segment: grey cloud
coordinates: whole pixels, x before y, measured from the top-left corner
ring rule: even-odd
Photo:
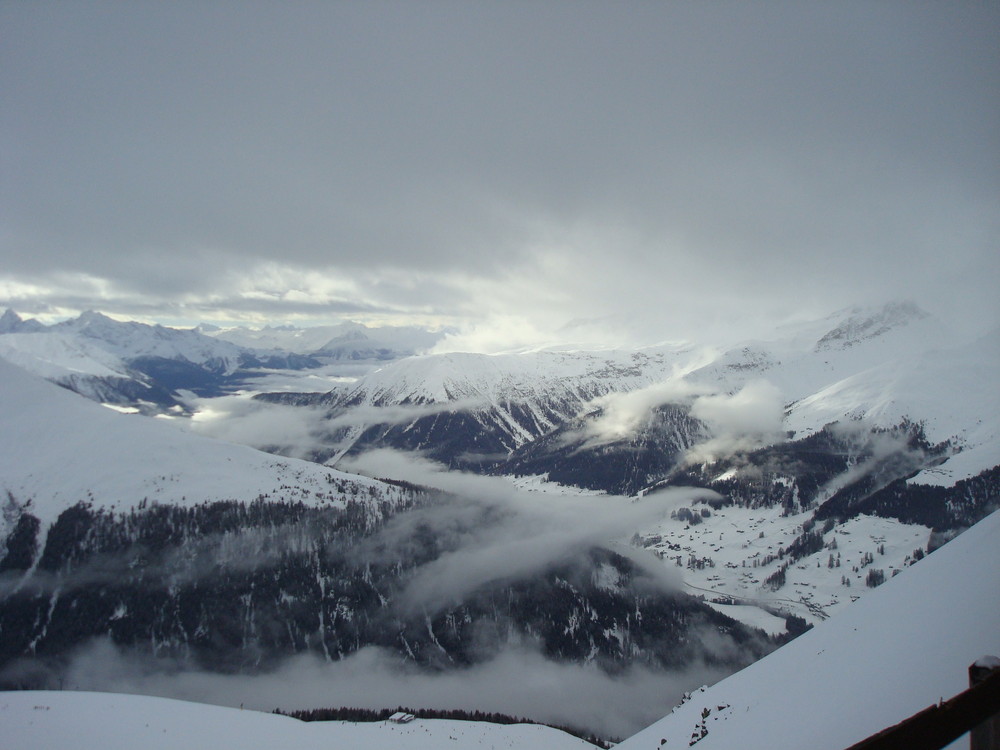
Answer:
[[[358,280],[360,298],[333,301],[476,318],[483,310],[559,319],[621,313],[654,329],[703,330],[707,318],[732,327],[748,307],[771,316],[895,297],[958,290],[1000,318],[987,278],[995,278],[1000,111],[994,91],[1000,63],[995,41],[1000,15],[995,5],[882,3],[652,4],[620,9],[597,3],[467,5],[459,2],[298,5],[280,9],[268,3],[66,4],[43,2],[0,7],[8,38],[0,57],[3,231],[4,274],[21,281],[55,266],[164,299],[183,293],[237,305],[240,297],[227,291],[231,275],[270,261]],[[366,281],[367,273],[413,275],[413,284]],[[269,309],[295,311],[296,300],[280,300]]]
[[[852,450],[865,458],[854,463],[842,474],[835,477],[820,489],[820,497],[829,498],[841,489],[871,475],[879,477],[882,484],[909,475],[928,464],[928,454],[922,447],[913,444],[910,434],[906,430],[892,431],[881,431],[865,420],[839,421],[830,427],[832,433],[846,443],[848,452]]]
[[[384,651],[370,647],[340,661],[326,662],[308,655],[289,659],[272,671],[255,675],[225,675],[201,671],[183,661],[151,657],[118,648],[105,640],[98,640],[77,652],[66,669],[47,673],[53,687],[143,694],[266,711],[336,707],[389,708],[400,707],[495,711],[584,729],[610,736],[628,736],[661,717],[687,692],[727,676],[722,670],[698,665],[682,671],[660,672],[634,666],[612,677],[596,666],[558,663],[544,659],[530,644],[504,651],[489,662],[466,669],[429,673],[405,664]],[[10,680],[19,676],[33,680],[45,679],[45,665],[34,662],[9,666],[0,677]]]
[[[340,463],[340,467],[441,489],[455,497],[454,502],[395,517],[380,534],[378,542],[393,548],[405,542],[419,526],[431,529],[446,551],[414,572],[401,595],[400,603],[405,609],[435,611],[460,599],[484,585],[522,579],[597,546],[607,547],[669,515],[670,510],[699,497],[715,496],[710,490],[670,489],[638,500],[606,495],[591,497],[544,495],[520,491],[504,479],[445,471],[442,466],[413,455],[380,449]],[[624,551],[644,571],[651,585],[675,591],[682,583],[668,569],[649,560],[642,563],[638,551]]]
[[[436,404],[379,406],[360,405],[340,413],[333,413],[325,407],[288,406],[252,400],[250,393],[206,399],[190,398],[187,404],[197,412],[191,421],[177,421],[179,425],[204,435],[298,458],[311,458],[324,453],[331,454],[348,449],[351,444],[350,428],[363,428],[368,426],[406,424],[433,414],[473,409],[485,405],[479,401],[467,399]]]
[[[690,416],[704,423],[707,438],[686,451],[686,460],[697,462],[711,461],[741,450],[748,450],[783,439],[784,404],[779,389],[767,380],[752,380],[735,393],[724,393],[704,384],[690,383],[680,374],[667,380],[629,393],[612,393],[594,400],[593,405],[601,409],[601,414],[582,428],[586,439],[582,447],[591,447],[628,438],[638,433],[646,423],[653,408],[665,404],[688,405]],[[571,433],[566,436],[567,441],[573,441],[577,436]]]

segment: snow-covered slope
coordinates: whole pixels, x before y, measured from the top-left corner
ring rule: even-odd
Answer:
[[[492,404],[503,402],[565,397],[570,394],[579,399],[590,399],[612,391],[629,390],[656,382],[671,374],[688,349],[663,347],[640,351],[612,351],[591,352],[546,350],[515,354],[490,355],[467,353],[453,353],[410,358],[387,366],[367,376],[342,398],[345,402],[378,405],[409,403],[419,404],[469,400]]]
[[[89,340],[61,333],[35,333],[10,333],[0,337],[0,357],[44,378],[58,382],[74,376],[131,378],[132,374],[120,358]]]
[[[905,422],[919,426],[930,445],[948,442],[956,453],[943,464],[914,477],[914,482],[949,486],[1000,464],[1000,330],[972,341],[948,334],[937,320],[907,303],[864,311],[850,310],[823,320],[782,331],[775,340],[748,342],[698,365],[707,352],[692,349],[676,356],[674,368],[650,367],[648,361],[635,362],[643,377],[626,375],[607,385],[605,395],[579,408],[583,414],[599,406],[601,414],[576,426],[566,424],[562,427],[581,434],[559,436],[560,445],[580,443],[589,450],[597,433],[610,456],[617,444],[628,447],[648,439],[649,413],[665,404],[678,404],[706,421],[712,450],[695,451],[702,457],[724,458],[725,452],[784,441],[789,431],[796,441],[815,434],[832,422],[850,423],[863,430],[896,428]],[[407,382],[406,392],[419,393],[417,386]],[[515,369],[509,362],[497,361],[501,368]],[[533,463],[530,474],[546,471]]]
[[[64,509],[80,501],[125,510],[143,501],[190,505],[212,500],[233,499],[249,501],[262,494],[314,503],[326,503],[331,483],[339,480],[382,486],[373,480],[347,475],[307,462],[276,457],[246,447],[229,444],[190,434],[162,421],[118,414],[40,379],[0,359],[0,422],[7,437],[0,455],[0,491],[10,492],[18,503],[31,502],[31,512],[46,526]]]
[[[994,513],[951,542],[892,579],[864,599],[751,666],[694,696],[663,719],[618,746],[622,750],[657,750],[697,745],[698,750],[743,749],[747,748],[840,750],[968,687],[967,667],[982,655],[1000,653],[1000,609],[997,605],[997,592],[1000,588],[1000,513]]]
[[[773,589],[764,582],[780,568],[784,557],[778,559],[778,550],[791,548],[813,516],[811,512],[788,514],[780,506],[755,508],[728,506],[708,511],[711,515],[701,516],[699,506],[693,507],[701,522],[692,524],[682,518],[670,518],[642,533],[639,540],[642,546],[655,552],[665,562],[683,569],[685,587],[691,594],[702,595],[709,601],[732,601],[721,606],[724,613],[752,626],[766,610],[788,612],[814,625],[845,610],[853,602],[872,593],[866,582],[869,572],[878,571],[888,579],[914,562],[927,547],[931,530],[924,526],[902,523],[896,519],[862,516],[852,518],[823,534],[823,543],[817,550],[794,561],[786,571],[786,585]],[[774,625],[784,632],[784,620]]]
[[[751,381],[764,379],[778,388],[787,407],[784,426],[799,437],[814,433],[830,422],[841,420],[863,420],[870,426],[891,427],[906,419],[923,425],[927,439],[933,443],[951,440],[971,454],[948,462],[955,469],[944,475],[949,484],[1000,464],[1000,347],[1000,330],[968,342],[944,329],[940,322],[907,302],[864,311],[854,309],[786,333],[780,340],[753,342],[725,353],[716,361],[689,374],[689,381],[734,391]]]
[[[0,722],[5,750],[40,750],[44,748],[69,748],[103,750],[216,750],[220,748],[240,748],[244,750],[275,750],[280,747],[301,750],[329,750],[335,748],[358,750],[396,749],[401,750],[436,750],[440,748],[467,750],[514,748],[521,750],[593,750],[593,745],[551,727],[524,724],[501,725],[478,722],[416,719],[404,725],[390,723],[304,722],[284,716],[151,697],[83,692],[20,691],[0,693]]]
[[[593,399],[609,393],[641,388],[664,379],[692,354],[681,347],[661,347],[649,350],[588,352],[549,350],[500,355],[454,353],[413,357],[394,362],[361,378],[354,386],[332,393],[320,401],[342,416],[354,412],[353,428],[344,435],[341,454],[357,443],[358,447],[391,447],[427,450],[432,457],[450,463],[463,455],[489,457],[489,461],[545,434],[586,408]]]

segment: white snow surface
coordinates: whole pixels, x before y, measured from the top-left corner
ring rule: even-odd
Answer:
[[[191,434],[160,420],[116,413],[0,360],[0,424],[8,437],[0,454],[0,492],[10,492],[21,505],[31,499],[30,511],[47,526],[64,509],[80,501],[124,511],[144,501],[188,505],[227,499],[249,501],[264,493],[278,499],[318,504],[341,504],[331,483],[343,479],[361,487],[377,487],[386,496],[396,496],[399,491],[378,481],[346,474],[313,463],[278,457],[243,446],[234,445]]]
[[[288,717],[259,712],[206,705],[170,699],[108,693],[60,691],[21,691],[0,693],[0,741],[6,750],[49,750],[53,748],[75,748],[79,750],[217,750],[224,747],[245,750],[276,750],[283,748],[306,750],[401,748],[405,750],[435,750],[442,748],[477,750],[512,748],[523,750],[593,750],[593,745],[551,727],[525,724],[501,725],[478,722],[417,719],[402,725],[390,723],[304,722]]]
[[[700,750],[752,749],[785,750],[840,750],[968,688],[967,667],[985,654],[1000,654],[1000,608],[996,604],[1000,586],[1000,512],[995,512],[949,543],[890,580],[857,603],[754,664],[707,689],[700,690],[668,716],[617,746],[621,750],[666,750],[695,746]],[[694,744],[703,726],[708,733]]]
[[[125,378],[133,377],[120,358],[88,340],[81,337],[59,333],[11,333],[0,336],[0,357],[46,379],[60,381],[76,375]]]
[[[796,615],[816,624],[845,609],[848,605],[873,591],[865,585],[870,569],[880,569],[888,579],[912,563],[914,550],[927,548],[930,528],[874,516],[856,516],[823,534],[824,548],[795,562],[786,570],[786,584],[774,592],[762,585],[786,560],[777,558],[778,549],[787,547],[803,533],[803,523],[812,518],[812,510],[793,515],[784,515],[782,506],[755,508],[729,506],[714,510],[696,526],[669,517],[640,533],[637,544],[656,553],[668,565],[682,569],[687,592],[710,601],[714,599],[731,600],[740,606],[725,608],[725,613],[749,625],[771,631],[778,624],[766,614],[771,611]],[[696,514],[705,506],[693,505]],[[813,529],[822,532],[822,523]],[[866,554],[873,561],[866,564]],[[769,555],[776,557],[765,563]]]

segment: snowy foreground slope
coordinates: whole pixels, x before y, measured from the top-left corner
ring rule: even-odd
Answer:
[[[504,726],[486,723],[443,720],[415,720],[408,724],[328,722],[304,722],[284,716],[157,698],[104,693],[27,691],[0,693],[0,744],[7,750],[35,750],[65,748],[112,750],[216,750],[220,748],[240,748],[244,750],[274,750],[281,747],[305,750],[402,748],[406,750],[516,748],[520,750],[580,750],[594,746],[561,731],[544,726],[523,724]]]
[[[261,494],[319,505],[341,502],[332,493],[335,482],[376,487],[391,495],[396,491],[374,480],[345,474],[312,463],[276,457],[255,450],[185,433],[157,420],[117,414],[0,360],[0,423],[8,437],[0,454],[0,491],[11,494],[20,505],[31,501],[30,511],[46,526],[68,507],[82,501],[123,511],[144,501],[186,505],[225,499],[249,501]]]
[[[698,747],[702,750],[736,748],[840,750],[967,687],[966,667],[983,654],[1000,652],[1000,609],[995,605],[1000,576],[1000,513],[995,513],[842,613],[767,657],[709,689],[703,689],[668,716],[617,746],[623,750]],[[423,750],[433,748],[507,748],[556,750],[593,747],[560,731],[540,726],[416,720],[410,724],[324,722],[302,723],[287,717],[156,698],[101,693],[22,691],[0,693],[0,723],[3,746],[12,750],[61,747],[180,749],[238,747],[247,749],[285,747]]]
[[[967,667],[981,656],[1000,653],[1000,608],[996,599],[1000,586],[1000,512],[995,512],[960,536],[891,580],[862,600],[758,662],[709,688],[697,692],[673,713],[617,746],[623,750],[668,750],[697,744],[698,750],[747,749],[751,748],[833,750],[844,748],[968,688]]]

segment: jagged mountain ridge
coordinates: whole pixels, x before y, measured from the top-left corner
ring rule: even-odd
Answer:
[[[32,319],[24,320],[13,309],[6,309],[4,313],[0,318],[0,334],[20,332],[18,333],[30,333],[42,331],[46,327],[36,320]]]
[[[334,421],[346,415],[359,415],[339,436],[341,445],[334,457],[375,447],[395,447],[420,451],[449,465],[473,468],[491,463],[571,419],[597,397],[648,386],[669,375],[688,353],[687,347],[665,346],[636,351],[608,351],[590,352],[546,350],[523,354],[492,355],[455,353],[408,358],[390,364],[359,379],[356,384],[324,394],[263,394],[257,398],[274,403],[328,407]]]
[[[594,443],[593,432],[606,412],[638,407],[617,397],[632,393],[643,411],[629,418],[636,424],[601,443],[601,461],[619,461],[636,445],[650,445],[658,439],[646,430],[653,409],[667,407],[689,411],[687,449],[693,435],[712,437],[713,428],[689,412],[698,396],[731,397],[763,384],[774,392],[773,434],[756,439],[757,445],[806,437],[837,421],[887,431],[906,423],[918,424],[931,444],[951,443],[955,453],[920,476],[921,483],[952,484],[1000,464],[1000,397],[993,385],[1000,377],[1000,331],[974,341],[962,341],[913,304],[898,303],[866,311],[853,308],[826,319],[783,331],[780,339],[750,342],[721,353],[690,347],[663,347],[630,352],[539,351],[495,356],[468,354],[431,355],[401,360],[361,378],[356,384],[324,394],[265,394],[258,398],[279,403],[329,408],[332,424],[351,423],[331,438],[342,445],[322,459],[378,447],[418,450],[451,466],[510,473],[546,473],[543,457],[553,445],[552,460],[563,465],[570,445],[579,465]],[[605,484],[601,489],[632,492],[664,478],[663,460],[644,479],[639,475],[624,485]],[[676,435],[663,444],[663,452],[680,457]],[[660,394],[671,383],[683,387],[684,396]],[[724,438],[740,438],[740,432],[723,425]],[[523,464],[526,453],[532,455],[531,466]],[[557,470],[560,482],[572,481]]]
[[[225,328],[199,326],[196,330],[213,338],[230,342],[246,348],[278,350],[314,357],[324,361],[387,361],[415,355],[429,350],[449,333],[448,329],[433,331],[414,326],[385,326],[374,328],[358,323],[347,322],[336,325],[301,328],[287,325],[254,329],[241,327]]]
[[[251,349],[212,339],[197,332],[141,323],[116,321],[98,312],[88,311],[73,319],[47,326],[31,321],[23,321],[9,309],[3,318],[6,322],[0,330],[0,356],[93,400],[133,408],[149,413],[167,409],[184,411],[186,407],[177,392],[187,390],[206,396],[220,395],[224,388],[239,383],[243,373],[257,369],[300,369],[320,366],[318,361],[294,353]]]

